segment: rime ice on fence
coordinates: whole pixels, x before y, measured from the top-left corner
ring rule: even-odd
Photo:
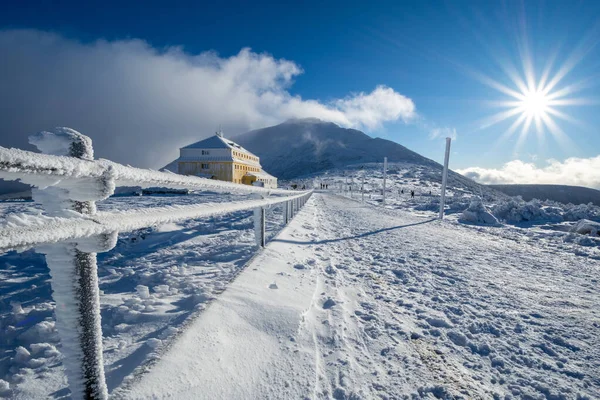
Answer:
[[[270,189],[202,178],[175,174],[168,172],[161,172],[121,165],[107,160],[93,160],[35,153],[16,149],[9,149],[0,147],[0,178],[11,180],[20,180],[25,183],[42,188],[54,186],[70,189],[76,195],[76,189],[88,181],[91,186],[99,182],[113,181],[116,186],[135,186],[144,188],[157,187],[164,187],[172,189],[209,190],[218,192],[247,193],[261,193],[267,195],[289,195],[289,191],[281,189]],[[103,200],[113,193],[109,191],[95,194],[96,200]],[[50,148],[60,155],[61,148],[57,145],[48,145],[43,148]]]
[[[264,224],[266,208],[275,204],[286,203],[286,216],[292,216],[313,192],[294,193],[289,191],[266,189],[123,166],[106,160],[94,161],[92,144],[89,138],[69,128],[57,128],[52,132],[42,132],[30,137],[30,142],[47,155],[0,147],[0,177],[9,180],[20,180],[33,186],[33,199],[43,205],[45,215],[25,218],[13,217],[0,231],[0,250],[23,249],[35,246],[39,252],[45,254],[52,279],[51,283],[56,307],[56,325],[61,339],[65,370],[74,399],[106,399],[108,395],[104,373],[96,253],[109,250],[116,245],[118,231],[129,231],[158,224],[252,209],[257,210],[257,244],[265,246]],[[287,196],[237,202],[149,208],[119,212],[96,213],[95,201],[110,197],[117,185],[146,187],[159,186],[177,189],[200,189],[227,192],[257,193],[262,195],[283,194]]]
[[[109,212],[97,212],[93,217],[87,217],[82,215],[78,218],[61,218],[41,216],[9,219],[10,225],[0,230],[0,250],[17,249],[25,249],[40,243],[56,243],[64,241],[110,233],[116,231],[122,232],[135,230],[161,224],[225,214],[229,213],[288,202],[289,219],[293,216],[292,209],[292,199],[299,197],[308,197],[311,193],[303,193],[295,196],[222,203],[207,203],[179,206],[169,206]]]

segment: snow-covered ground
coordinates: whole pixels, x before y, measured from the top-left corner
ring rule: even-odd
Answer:
[[[591,399],[600,397],[600,317],[599,262],[579,253],[577,245],[556,248],[522,237],[503,238],[490,229],[466,226],[451,220],[438,221],[395,210],[384,210],[334,195],[316,194],[298,216],[196,321],[150,371],[118,394],[126,398],[317,398],[353,399],[384,398],[456,398]]]
[[[237,212],[223,216],[189,221],[178,224],[167,224],[120,235],[117,245],[112,251],[98,255],[102,325],[104,337],[104,354],[107,383],[110,391],[123,384],[136,369],[144,366],[156,356],[157,349],[170,340],[217,295],[221,292],[256,252],[252,212]],[[68,396],[69,392],[59,352],[60,346],[53,314],[55,305],[51,297],[50,276],[43,256],[33,251],[21,253],[12,252],[0,255],[0,355],[0,379],[8,384],[6,391],[0,386],[0,396],[27,399]],[[99,210],[123,210],[158,206],[224,202],[248,198],[246,196],[203,193],[184,196],[113,197],[98,204]],[[25,218],[40,211],[37,205],[31,202],[0,202],[2,222],[21,214]],[[282,207],[273,207],[267,211],[267,237],[271,239],[283,225]]]
[[[121,235],[115,249],[98,255],[105,365],[109,390],[115,398],[383,398],[455,398],[600,399],[600,314],[600,240],[591,234],[577,234],[573,221],[584,218],[593,220],[582,225],[595,227],[596,208],[556,207],[510,201],[463,187],[460,181],[451,181],[450,215],[445,221],[435,221],[438,184],[426,170],[410,167],[390,173],[387,207],[381,207],[380,176],[369,177],[366,204],[359,203],[359,193],[338,195],[332,190],[314,195],[292,223],[275,238],[284,221],[279,207],[267,211],[270,245],[256,256],[251,212],[237,212],[224,216],[163,225]],[[30,251],[0,255],[0,396],[24,399],[70,396],[61,361],[60,344],[55,329],[48,271],[42,255]],[[98,203],[99,210],[122,210],[141,207],[238,200],[246,197],[210,194],[180,196],[114,197]],[[493,226],[472,225],[458,220],[477,194],[485,200],[473,210],[487,209],[505,217]],[[34,202],[0,203],[0,216],[36,213]],[[320,178],[333,185],[352,179],[358,184],[361,170]],[[410,190],[418,191],[415,200],[407,197]],[[519,215],[532,219],[514,221]]]

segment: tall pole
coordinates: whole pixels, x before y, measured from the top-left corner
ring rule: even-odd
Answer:
[[[364,195],[365,177],[365,171],[363,166],[363,168],[361,190],[361,200],[364,204]]]
[[[439,218],[442,219],[444,218],[445,199],[445,195],[447,183],[448,170],[450,153],[451,143],[451,138],[447,137],[446,140],[446,147],[444,165],[442,177],[442,187],[440,203],[440,207]]]
[[[385,205],[386,197],[386,186],[387,168],[387,157],[384,157],[383,182],[383,199],[382,204]]]

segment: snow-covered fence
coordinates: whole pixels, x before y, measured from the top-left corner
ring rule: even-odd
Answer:
[[[19,250],[34,247],[45,255],[52,279],[51,283],[56,307],[57,328],[61,339],[64,364],[73,399],[108,399],[108,394],[104,374],[96,253],[110,250],[115,246],[118,233],[165,223],[211,216],[244,210],[254,210],[257,246],[265,247],[265,218],[266,208],[280,203],[284,204],[284,223],[288,222],[311,195],[312,191],[299,192],[268,189],[129,167],[106,160],[93,160],[92,139],[68,128],[58,128],[53,132],[42,132],[30,137],[30,142],[38,147],[44,154],[0,147],[0,178],[7,180],[19,180],[33,186],[32,198],[43,206],[45,214],[25,224],[9,226],[0,231],[0,251]],[[256,193],[261,199],[224,203],[148,208],[116,212],[97,212],[95,202],[109,197],[117,186],[164,187],[174,189],[203,190],[231,193]],[[281,197],[265,197],[274,193]]]

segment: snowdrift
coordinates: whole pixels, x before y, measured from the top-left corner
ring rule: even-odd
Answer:
[[[584,219],[578,222],[571,228],[570,232],[585,235],[596,236],[600,236],[600,223]]]
[[[488,210],[484,205],[480,198],[474,198],[467,209],[463,211],[459,221],[465,223],[469,223],[491,225],[500,225],[498,220]]]

